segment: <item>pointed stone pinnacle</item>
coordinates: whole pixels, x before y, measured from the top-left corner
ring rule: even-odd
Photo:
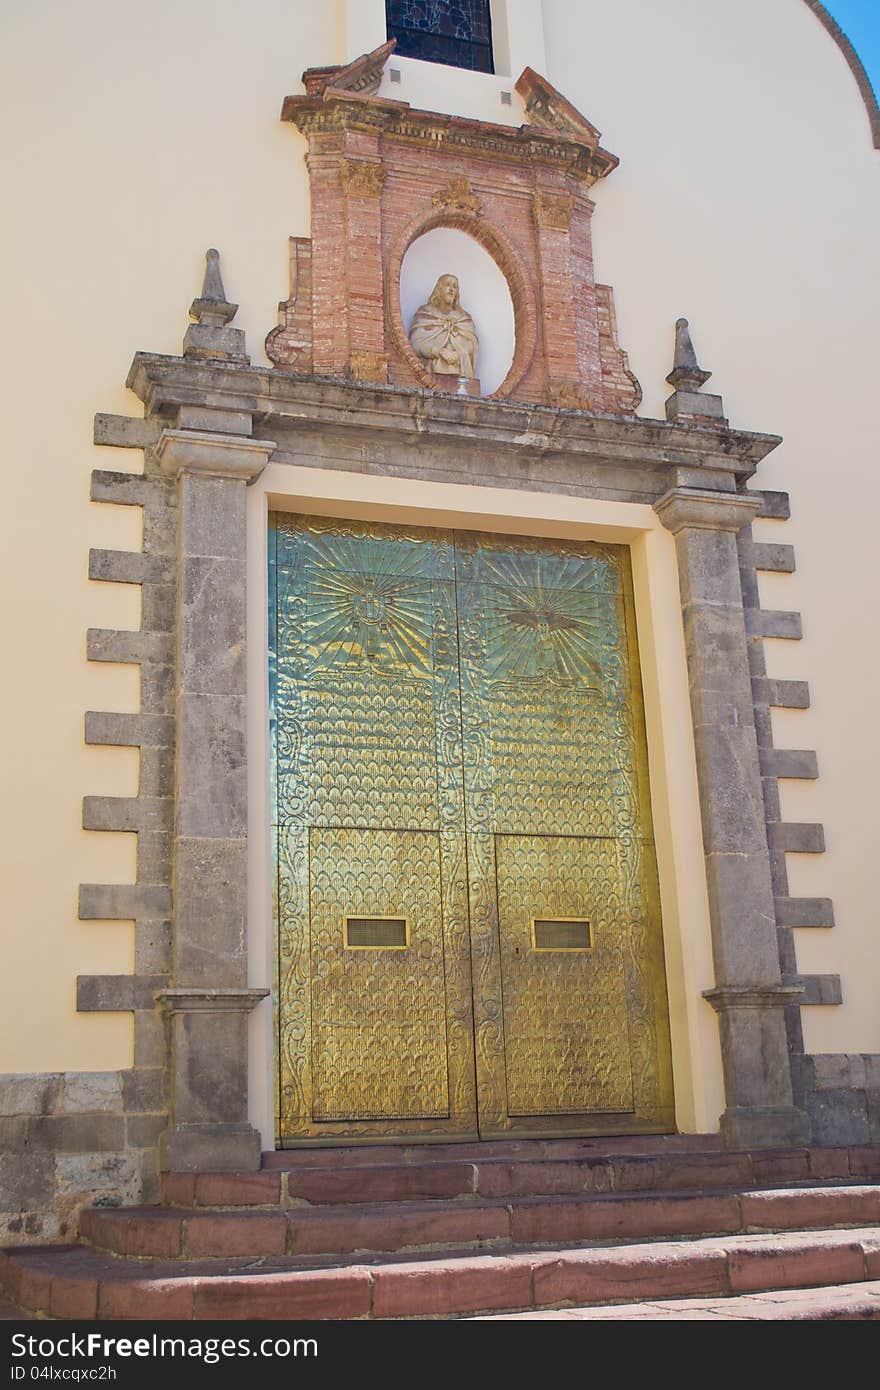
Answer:
[[[238,310],[238,305],[227,301],[220,269],[218,251],[212,247],[206,254],[206,267],[201,296],[193,301],[189,311],[194,323],[190,323],[184,338],[183,356],[242,362],[247,362],[244,331],[228,327]]]
[[[698,391],[711,376],[711,372],[703,370],[699,366],[690,333],[688,319],[681,318],[676,321],[675,330],[675,345],[673,370],[665,379],[677,390]]]
[[[198,323],[209,327],[223,326],[231,321],[237,312],[238,306],[227,301],[219,263],[219,252],[212,247],[206,253],[206,267],[201,296],[193,301],[190,310],[190,316]]]

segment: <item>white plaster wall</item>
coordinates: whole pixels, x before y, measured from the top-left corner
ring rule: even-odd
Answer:
[[[135,669],[85,663],[85,628],[138,625],[137,591],[86,580],[88,546],[137,547],[138,509],[89,505],[91,468],[137,467],[138,454],[91,447],[94,411],[139,412],[122,383],[135,349],[177,353],[208,245],[216,245],[255,361],[287,288],[287,236],[309,232],[304,140],[277,115],[303,68],[351,58],[357,8],[364,5],[363,35],[373,35],[379,13],[373,0],[186,0],[154,0],[147,9],[99,0],[8,8],[0,64],[3,112],[4,536],[3,824],[4,968],[0,982],[0,1071],[116,1067],[130,1062],[129,1018],[75,1014],[75,974],[126,971],[134,964],[130,926],[77,922],[77,883],[130,881],[134,870],[134,838],[82,832],[81,796],[136,791],[137,754],[82,745],[83,710],[138,708]],[[880,293],[876,271],[880,165],[857,89],[841,54],[801,0],[651,0],[507,0],[512,76],[524,62],[530,25],[537,55],[543,11],[547,74],[600,128],[622,166],[596,193],[595,242],[598,276],[616,287],[621,340],[645,389],[644,414],[661,415],[674,318],[685,313],[734,424],[784,433],[785,445],[762,466],[758,482],[791,491],[794,521],[761,524],[761,534],[797,545],[799,574],[762,581],[766,603],[804,611],[804,643],[771,645],[771,674],[809,677],[814,708],[775,716],[779,744],[818,749],[822,778],[816,785],[786,784],[788,818],[825,822],[829,854],[790,859],[793,893],[834,897],[839,925],[831,932],[798,932],[802,968],[843,974],[844,1007],[805,1010],[808,1046],[833,1051],[880,1050],[874,878],[880,665],[874,616],[878,465],[874,409]],[[399,60],[403,81],[390,93],[421,105],[519,123],[520,107],[500,105],[512,82]]]
[[[453,228],[436,228],[420,237],[410,246],[402,262],[400,282],[400,301],[403,323],[408,334],[415,311],[426,302],[440,275],[451,272],[459,278],[460,304],[473,318],[479,340],[477,369],[482,395],[491,394],[503,381],[512,364],[515,341],[513,305],[505,277],[493,259],[481,245],[465,233]]]

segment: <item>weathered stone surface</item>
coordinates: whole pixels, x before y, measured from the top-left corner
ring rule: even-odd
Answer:
[[[55,1171],[55,1159],[53,1153],[29,1153],[25,1162],[20,1155],[0,1153],[0,1211],[7,1212],[34,1210],[46,1207],[50,1202]]]
[[[63,1077],[59,1073],[0,1074],[0,1114],[8,1116],[23,1114],[36,1115],[52,1113],[57,1107],[61,1092]]]
[[[203,477],[184,474],[180,481],[180,532],[182,552],[188,558],[195,557],[229,559],[244,562],[246,554],[247,527],[246,522],[246,486],[244,482],[222,477]]]
[[[163,976],[138,976],[82,975],[77,977],[77,1009],[82,1012],[103,1011],[128,1011],[153,1008],[155,992],[165,983]]]
[[[757,518],[779,520],[788,520],[791,516],[789,495],[785,492],[765,490],[752,494],[760,499],[760,509],[757,513]]]
[[[163,1170],[184,1172],[201,1171],[229,1172],[255,1170],[259,1168],[261,1141],[259,1133],[247,1124],[233,1125],[219,1123],[207,1125],[182,1124],[167,1131],[162,1137],[160,1148],[160,1159]]]
[[[156,420],[142,419],[98,412],[94,418],[94,429],[93,442],[97,445],[104,445],[127,448],[146,448],[152,446],[160,435],[160,425]]]
[[[135,505],[146,506],[155,504],[161,496],[163,485],[154,479],[131,473],[96,469],[91,473],[91,501],[131,506]]]
[[[812,1126],[813,1142],[819,1144],[852,1145],[868,1144],[870,1136],[865,1093],[846,1088],[837,1090],[825,1089],[808,1093],[806,1103]]]
[[[160,579],[165,571],[166,566],[162,557],[147,555],[141,552],[132,552],[103,549],[91,549],[89,553],[89,564],[88,577],[93,580],[124,583],[142,584],[147,581]]]
[[[140,1148],[151,1149],[157,1145],[162,1134],[168,1128],[168,1117],[166,1113],[127,1116],[126,1121],[126,1137],[128,1148]]]
[[[27,1135],[28,1117],[24,1115],[0,1115],[0,1151],[5,1152],[23,1151],[27,1144]]]
[[[667,421],[709,420],[718,421],[719,425],[726,425],[722,396],[707,393],[680,390],[675,392],[664,402]]]
[[[234,839],[245,837],[247,832],[247,710],[245,698],[237,695],[210,695],[185,692],[178,699],[179,721],[177,772],[177,832],[179,836]]]
[[[199,324],[190,324],[185,333],[183,343],[184,356],[199,357],[213,359],[227,359],[248,362],[245,347],[245,334],[242,330],[230,327]]]
[[[752,541],[747,544],[743,557],[756,569],[766,571],[793,573],[796,567],[794,546],[788,544],[757,542]]]
[[[29,1121],[28,1140],[29,1148],[64,1153],[75,1153],[123,1150],[125,1144],[124,1121],[121,1115],[91,1113],[86,1115],[65,1114],[34,1117]]]
[[[173,808],[170,802],[164,798],[87,796],[83,800],[82,821],[84,830],[135,832],[146,830],[170,831],[173,817]]]
[[[867,1070],[864,1056],[860,1054],[813,1054],[807,1059],[811,1067],[813,1083],[816,1089],[858,1088],[863,1090],[868,1083]]]
[[[85,740],[87,744],[137,747],[146,745],[161,747],[171,747],[174,736],[174,716],[143,713],[126,713],[87,711],[85,717]]]
[[[842,1001],[842,988],[840,976],[835,974],[811,974],[798,976],[795,982],[803,989],[803,997],[802,1004],[807,1005],[840,1005]]]
[[[174,1124],[243,1124],[247,1118],[247,1043],[248,1015],[244,1014],[206,1011],[175,1013],[172,1020],[174,1059]]]
[[[141,600],[142,624],[143,630],[169,632],[173,630],[175,618],[176,584],[170,583],[150,583],[143,586]]]
[[[185,476],[189,484],[200,476],[204,478],[223,478],[233,483],[242,484],[253,480],[262,472],[276,448],[274,441],[243,438],[239,435],[204,432],[187,429],[179,430],[165,429],[156,447],[156,456],[164,472],[174,477]]]
[[[140,760],[140,790],[142,794],[155,797],[172,797],[174,792],[174,752],[172,748],[142,746]],[[143,667],[141,684],[142,694],[150,683],[146,678],[151,671],[164,668],[157,668]],[[169,678],[168,685],[168,702],[173,703],[172,689],[173,683]],[[169,677],[172,675],[169,667]]]
[[[136,974],[163,975],[170,971],[172,963],[172,926],[168,920],[138,919],[135,940],[135,970]],[[170,876],[170,850],[166,857],[169,862],[167,875]],[[141,848],[139,842],[139,863],[142,857]]]
[[[117,663],[156,663],[167,666],[173,659],[173,643],[170,635],[162,632],[89,629],[87,633],[87,656],[90,661],[105,661]]]
[[[737,533],[750,522],[759,506],[758,498],[678,489],[663,496],[654,508],[675,537],[682,596],[716,978],[719,987],[708,996],[718,1011],[727,1105],[721,1124],[729,1142],[742,1147],[764,1147],[801,1141],[807,1134],[807,1118],[793,1106],[786,1022],[781,1004],[791,1001],[779,992],[780,967],[758,743],[752,704],[752,677],[744,617]],[[730,691],[727,702],[704,693]]]
[[[168,1077],[164,1066],[149,1068],[140,1066],[121,1073],[123,1094],[123,1108],[127,1115],[142,1113],[156,1113],[166,1110],[168,1105]]]
[[[246,908],[247,852],[246,839],[235,840],[182,839],[177,842],[176,893],[175,981],[189,985],[226,986],[244,986],[247,982],[247,923]]]
[[[825,852],[824,828],[821,824],[809,823],[776,822],[768,825],[768,834],[775,848],[784,852],[817,854]],[[786,925],[796,925],[791,922]]]
[[[107,1072],[66,1072],[63,1079],[63,1096],[61,1108],[64,1113],[84,1113],[98,1111],[119,1112],[122,1107],[122,1081],[119,1071]]]
[[[759,751],[761,772],[764,776],[780,778],[816,779],[819,775],[817,757],[815,751],[763,748]]]
[[[706,854],[734,854],[767,858],[767,840],[764,819],[764,803],[757,762],[757,747],[753,727],[748,725],[737,728],[717,724],[713,726],[700,724],[694,729],[704,842]],[[757,889],[759,883],[757,867],[751,869],[751,881]],[[766,866],[767,888],[769,893],[769,867]],[[761,883],[762,911],[764,887]]]
[[[809,684],[805,681],[789,680],[778,680],[764,677],[752,680],[755,701],[779,708],[809,708],[810,704]]]
[[[803,635],[801,613],[786,611],[748,609],[745,614],[747,634],[751,637],[799,640]]]
[[[834,926],[834,913],[832,900],[825,898],[809,898],[777,897],[775,901],[777,925],[795,928],[830,928]]]
[[[253,424],[253,415],[245,411],[224,410],[208,406],[191,404],[182,404],[174,414],[173,423],[176,429],[225,434],[250,436]]]
[[[136,1012],[134,1019],[134,1062],[136,1067],[157,1067],[163,1065],[168,1059],[167,1019],[159,1010],[152,1008]]]
[[[245,594],[246,584],[244,563],[239,560],[193,557],[182,561],[180,578],[181,594],[179,679],[181,690],[210,695],[241,695],[245,688],[245,639],[246,625]]]
[[[97,1151],[74,1154],[59,1154],[56,1161],[56,1177],[58,1192],[61,1196],[77,1195],[88,1199],[94,1204],[104,1206],[111,1205],[136,1204],[141,1198],[141,1175],[139,1158],[129,1153],[110,1153]]]
[[[664,525],[677,536],[683,530],[693,531],[707,529],[711,531],[725,531],[735,534],[751,523],[761,507],[760,499],[756,494],[744,493],[720,492],[679,487],[668,491],[656,501],[654,508]],[[708,553],[690,537],[686,555],[694,554],[697,558],[697,573],[702,565],[702,556]],[[716,557],[730,553],[730,547],[714,547],[712,551]],[[738,557],[734,550],[734,562],[738,573]]]
[[[81,885],[79,896],[79,917],[84,920],[132,920],[140,917],[155,918],[168,914],[172,909],[171,891],[161,885],[137,884],[110,884],[106,885]]]
[[[728,985],[778,984],[780,979],[775,929],[775,918],[767,855],[757,854],[711,853],[706,856],[708,882],[711,910],[721,919],[735,919],[738,928],[713,937],[713,954],[718,982]]]

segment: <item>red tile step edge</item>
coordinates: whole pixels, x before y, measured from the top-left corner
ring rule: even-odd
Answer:
[[[880,1219],[880,1185],[841,1185],[620,1195],[608,1193],[517,1198],[508,1203],[474,1198],[469,1201],[422,1201],[256,1210],[202,1210],[166,1208],[86,1209],[81,1216],[81,1238],[92,1246],[128,1257],[181,1258],[339,1254],[489,1245],[495,1247],[606,1240],[628,1240],[667,1236],[740,1233],[755,1230],[784,1230],[876,1224]]]
[[[780,1305],[783,1290],[867,1284],[854,1298],[875,1297],[867,1282],[880,1280],[880,1230],[874,1229],[741,1236],[574,1250],[551,1249],[481,1254],[468,1253],[337,1267],[293,1268],[289,1259],[263,1271],[244,1270],[240,1262],[153,1264],[113,1258],[75,1247],[25,1248],[0,1252],[0,1289],[22,1309],[56,1318],[103,1319],[276,1319],[458,1317],[492,1312],[567,1308],[572,1316],[600,1316],[600,1303],[644,1307],[635,1300],[701,1299],[728,1300],[765,1291]],[[809,1317],[794,1298],[790,1316]],[[632,1316],[677,1316],[676,1312],[638,1312]],[[783,1313],[733,1313],[729,1316],[787,1316]]]
[[[475,1195],[490,1199],[545,1195],[578,1195],[591,1192],[632,1192],[711,1189],[834,1180],[847,1181],[880,1176],[880,1149],[825,1149],[760,1152],[613,1153],[602,1157],[568,1157],[565,1144],[542,1156],[514,1157],[495,1151],[465,1159],[442,1158],[352,1165],[336,1161],[336,1153],[349,1154],[353,1151],[309,1152],[311,1162],[241,1174],[167,1173],[163,1179],[163,1200],[168,1205],[200,1208],[223,1207],[285,1206],[305,1202],[316,1205],[406,1200],[471,1198]]]

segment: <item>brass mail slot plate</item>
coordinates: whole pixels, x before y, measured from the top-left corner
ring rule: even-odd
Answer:
[[[365,916],[350,916],[345,918],[345,948],[353,950],[383,949],[400,950],[406,949],[410,945],[409,920],[402,917]]]
[[[532,948],[537,951],[588,951],[592,949],[592,939],[591,926],[588,920],[577,918],[534,918],[532,922]]]

